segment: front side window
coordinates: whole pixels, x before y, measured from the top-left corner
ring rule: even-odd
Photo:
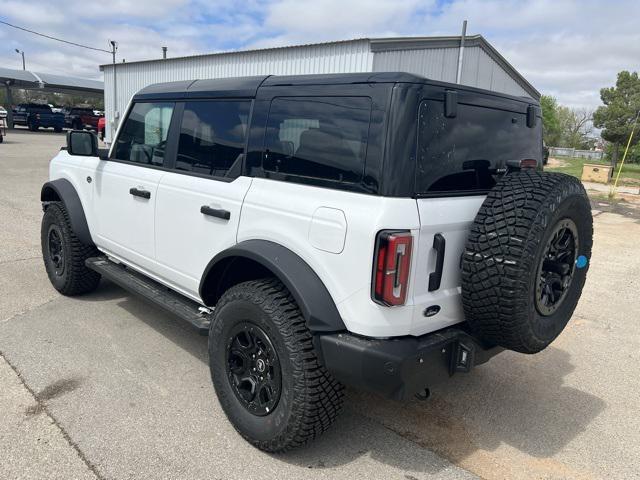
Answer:
[[[127,118],[124,123],[116,141],[114,158],[148,165],[163,166],[169,128],[173,112],[174,104],[169,102],[137,103],[133,105]]]
[[[265,151],[263,167],[267,174],[272,173],[287,175],[294,182],[296,177],[302,177],[350,183],[356,183],[362,179],[365,162],[371,111],[371,99],[366,97],[282,97],[273,99],[270,109],[265,142]]]
[[[192,172],[213,176],[224,177],[234,164],[242,161],[245,146],[250,108],[250,101],[204,101],[186,102],[181,125],[176,165],[177,170]]]

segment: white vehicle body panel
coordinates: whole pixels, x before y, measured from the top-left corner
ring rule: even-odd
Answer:
[[[420,335],[464,320],[460,300],[460,288],[459,261],[470,224],[484,197],[465,197],[456,199],[422,200],[374,196],[255,178],[245,199],[237,240],[263,239],[278,243],[290,249],[308,263],[324,283],[337,306],[348,331],[366,336],[383,337],[403,335]],[[371,298],[372,269],[376,234],[383,229],[410,230],[415,239],[408,299],[404,306],[388,307],[377,304]],[[308,235],[317,228],[314,216],[319,209],[335,209],[343,212],[347,225],[343,251],[337,253],[314,247],[314,238]],[[427,292],[428,274],[435,269],[435,257],[432,250],[433,234],[441,231],[448,242],[441,290],[431,293]],[[440,305],[441,311],[434,317],[424,318],[424,308],[435,304]],[[335,233],[335,240],[327,233],[326,243],[338,243],[341,239],[339,233]],[[328,232],[340,230],[335,225],[328,228]],[[424,225],[420,223],[421,216],[425,218]]]
[[[93,214],[95,218],[95,229],[92,235],[97,245],[140,267],[153,271],[155,264],[155,224],[154,220],[156,199],[159,181],[166,172],[150,168],[141,168],[135,165],[116,161],[98,161],[93,182]],[[130,195],[130,188],[136,188],[150,192],[151,197],[147,199]]]
[[[485,197],[481,196],[469,196],[467,197],[456,197],[421,199],[416,200],[420,217],[420,232],[418,238],[414,239],[414,253],[418,267],[412,274],[414,308],[411,335],[420,335],[458,323],[464,320],[461,301],[461,258],[471,225]],[[428,292],[429,276],[436,268],[436,254],[433,248],[434,236],[439,233],[444,237],[446,244],[442,277],[440,287],[432,292]],[[424,313],[426,308],[436,305],[441,309],[435,316],[425,318]]]
[[[156,203],[155,237],[156,251],[156,274],[167,283],[178,286],[193,296],[198,296],[198,290],[201,278],[208,263],[216,254],[235,245],[243,200],[253,180],[248,177],[240,177],[231,182],[174,173],[167,173],[160,182]],[[205,205],[230,212],[230,220],[204,215],[200,210]]]

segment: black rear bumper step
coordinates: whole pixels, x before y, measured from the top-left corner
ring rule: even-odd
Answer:
[[[318,339],[324,365],[336,378],[346,384],[367,389],[397,400],[405,399],[418,394],[460,372],[469,372],[474,366],[487,362],[491,357],[504,350],[500,347],[492,347],[484,345],[476,338],[460,328],[450,327],[418,337],[406,337],[379,339],[356,336],[347,332],[323,335]]]
[[[209,315],[200,311],[201,305],[193,301],[155,281],[121,264],[115,263],[104,256],[88,258],[85,262],[86,266],[127,290],[143,297],[160,307],[188,322],[194,326],[201,335],[208,335],[208,331],[210,322]]]

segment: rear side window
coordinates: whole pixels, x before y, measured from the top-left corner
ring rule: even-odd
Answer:
[[[442,192],[479,193],[484,192],[492,188],[510,160],[536,159],[540,162],[542,149],[541,123],[539,120],[536,127],[530,128],[526,126],[526,114],[458,103],[456,118],[445,118],[443,102],[429,100],[421,103],[419,113],[418,154],[416,176],[416,194],[425,194]]]
[[[245,145],[250,108],[250,101],[221,101],[199,101],[186,103],[181,124],[177,158],[175,169],[180,170],[214,176],[224,176],[235,162],[242,161]]]
[[[119,133],[116,143],[114,156],[116,159],[157,166],[163,166],[168,133],[174,107],[173,103],[165,102],[157,103],[138,103],[134,104]]]
[[[300,177],[351,183],[359,182],[362,178],[364,170],[371,112],[371,100],[366,97],[283,97],[272,100],[265,139],[265,152],[263,167],[266,173],[283,174],[293,181]]]

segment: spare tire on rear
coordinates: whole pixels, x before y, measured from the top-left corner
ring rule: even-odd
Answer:
[[[462,257],[462,298],[465,316],[470,328],[486,343],[525,353],[536,353],[547,347],[563,330],[575,309],[584,285],[592,248],[592,218],[589,200],[579,179],[564,174],[532,171],[522,171],[505,175],[488,194],[475,219]]]

